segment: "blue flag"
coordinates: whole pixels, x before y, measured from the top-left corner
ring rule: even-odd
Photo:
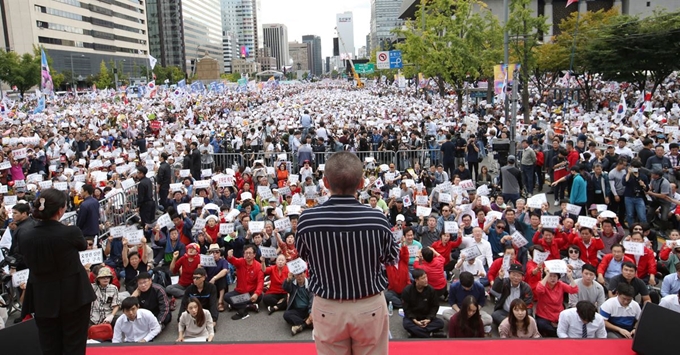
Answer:
[[[41,96],[38,101],[38,104],[34,110],[33,113],[34,114],[42,113],[45,109],[45,100],[44,96]]]
[[[187,80],[183,79],[177,83],[177,86],[180,88],[185,89],[186,87],[186,81]]]

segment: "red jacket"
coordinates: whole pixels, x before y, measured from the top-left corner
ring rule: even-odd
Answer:
[[[197,269],[200,262],[200,256],[196,254],[190,262],[188,254],[185,254],[176,261],[174,268],[172,271],[173,274],[177,274],[181,266],[182,271],[179,280],[178,284],[184,287],[187,287],[193,283],[193,272]]]
[[[271,265],[265,269],[264,274],[266,275],[270,275],[270,284],[269,288],[265,294],[288,294],[282,287],[283,283],[289,275],[289,271],[285,264],[280,274],[276,265]]]
[[[606,254],[602,259],[597,269],[598,275],[600,274],[604,275],[606,272],[610,263],[613,258],[613,254]],[[627,261],[635,263],[633,262],[635,261],[628,256],[628,255],[624,255],[624,257],[623,262]]]
[[[663,261],[667,261],[669,258],[674,249],[667,247],[668,246],[664,243],[662,248],[659,254],[659,259]]]
[[[388,279],[388,289],[400,295],[405,287],[411,283],[409,269],[409,255],[408,246],[404,245],[400,248],[399,262],[398,267],[393,265],[386,266],[386,270]]]
[[[556,230],[555,234],[555,238],[560,238],[565,241],[567,242],[565,246],[566,247],[571,244],[574,244],[574,239],[580,235],[572,229],[572,231],[564,232],[560,230]]]
[[[547,259],[548,260],[554,260],[561,259],[560,252],[561,249],[568,245],[568,240],[563,239],[556,236],[554,236],[553,240],[549,245],[542,237],[542,233],[538,230],[533,237],[533,244],[542,246],[546,252],[551,252]]]
[[[262,294],[264,281],[264,274],[261,269],[261,264],[255,260],[249,266],[244,258],[239,258],[229,257],[228,262],[232,264],[236,269],[237,282],[234,290],[241,294],[248,293],[259,295],[258,296]]]
[[[425,271],[427,275],[429,285],[432,286],[433,289],[438,290],[446,289],[447,284],[446,277],[444,270],[444,258],[440,255],[438,255],[433,258],[431,262],[421,261],[417,259],[413,264],[414,269],[421,269]]]
[[[537,301],[535,312],[536,315],[551,322],[558,323],[560,312],[564,310],[563,301],[564,303],[564,293],[574,294],[578,292],[578,286],[571,286],[561,281],[558,281],[554,288],[550,289],[547,285],[545,286],[539,282],[536,286],[535,300]]]
[[[437,252],[444,257],[446,266],[451,260],[450,258],[452,249],[459,247],[461,244],[463,239],[459,237],[454,241],[450,241],[445,245],[442,244],[441,240],[435,242],[430,246]]]
[[[652,250],[646,247],[644,249],[644,255],[638,257],[638,261],[635,263],[637,266],[637,277],[642,279],[650,275],[656,275],[657,269],[657,264]],[[628,257],[634,261],[636,256],[629,254],[624,254]]]
[[[594,237],[591,238],[590,246],[586,247],[582,239],[580,236],[573,239],[573,244],[578,246],[580,250],[580,256],[583,261],[597,267],[598,263],[597,252],[600,250],[604,249],[604,244],[601,239]]]
[[[499,258],[495,260],[494,260],[488,270],[487,274],[487,278],[489,282],[492,282],[497,278],[503,263],[503,258]],[[518,265],[522,265],[520,262],[515,259],[512,263]]]
[[[533,260],[529,260],[526,265],[526,272],[524,280],[531,288],[532,292],[536,293],[536,287],[543,277],[542,272],[539,272],[535,275],[533,275],[533,270],[535,270],[538,266]]]

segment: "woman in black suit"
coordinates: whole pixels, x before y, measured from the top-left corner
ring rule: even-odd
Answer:
[[[64,193],[55,189],[41,190],[39,198],[34,203],[33,217],[37,220],[35,227],[24,234],[19,242],[19,247],[30,271],[22,310],[24,314],[34,313],[43,354],[85,354],[91,303],[96,299],[86,272],[80,261],[79,252],[87,249],[87,244],[80,229],[74,226],[66,226],[59,222],[66,209],[67,198]]]

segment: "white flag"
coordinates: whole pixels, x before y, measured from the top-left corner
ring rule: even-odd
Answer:
[[[157,59],[150,55],[149,54],[149,59],[151,70],[153,70],[157,62]]]
[[[626,103],[624,94],[622,92],[621,97],[621,98],[619,103],[614,117],[617,122],[620,122],[625,116],[627,109],[627,105]]]

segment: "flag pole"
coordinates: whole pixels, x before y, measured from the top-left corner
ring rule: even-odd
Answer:
[[[575,53],[576,43],[576,38],[577,38],[580,19],[580,10],[579,8],[581,0],[576,0],[577,8],[577,14],[574,33],[573,37],[573,41],[570,56],[570,63],[568,75],[572,76],[571,75],[573,69]],[[566,109],[565,118],[570,118],[570,111],[568,103],[570,91],[570,80],[567,83],[567,88],[565,98],[565,103]],[[568,3],[567,6],[571,4],[572,3]]]

